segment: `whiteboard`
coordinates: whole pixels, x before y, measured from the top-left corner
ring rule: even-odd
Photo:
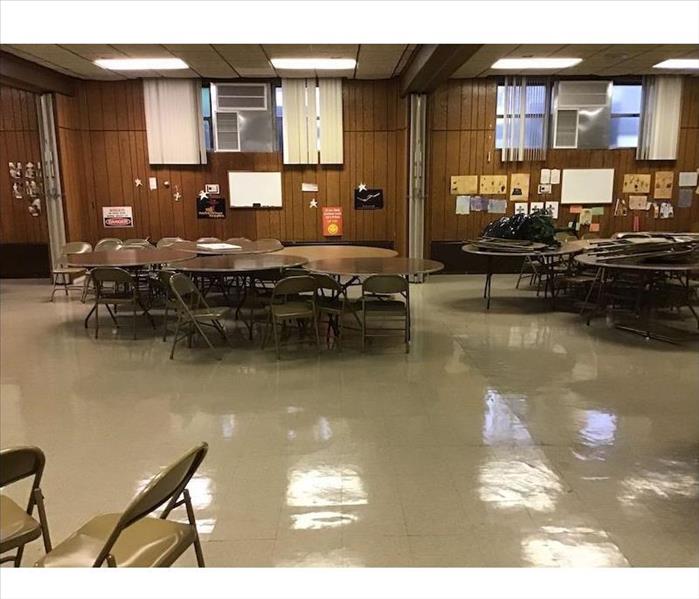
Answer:
[[[252,172],[228,171],[230,208],[250,208],[282,207],[282,189],[281,172]]]
[[[611,204],[613,200],[614,169],[564,169],[562,175],[562,181],[561,204]]]

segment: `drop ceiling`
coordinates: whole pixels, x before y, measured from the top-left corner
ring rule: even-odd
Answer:
[[[216,79],[222,78],[311,77],[317,75],[315,71],[287,71],[274,68],[269,59],[287,57],[354,58],[358,62],[354,71],[323,71],[321,75],[366,79],[390,78],[401,73],[417,45],[408,44],[325,44],[303,45],[275,44],[101,44],[38,44],[34,45],[1,45],[0,49],[71,76],[86,79],[112,80],[153,76]],[[541,74],[575,76],[609,76],[638,75],[663,72],[652,68],[654,64],[669,58],[699,58],[699,48],[695,45],[621,45],[599,44],[582,45],[491,44],[483,46],[452,74],[454,78],[483,77],[508,74],[489,68],[498,58],[509,57],[555,56],[583,58],[578,66],[558,71],[527,71],[528,74]],[[92,62],[99,58],[121,58],[126,57],[179,57],[191,67],[186,70],[154,72],[150,71],[112,72],[96,66]]]

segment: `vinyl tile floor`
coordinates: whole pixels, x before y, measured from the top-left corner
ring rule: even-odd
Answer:
[[[696,346],[674,346],[616,330],[602,317],[587,328],[575,312],[553,312],[529,290],[514,290],[515,276],[495,276],[491,311],[482,309],[482,276],[440,276],[412,288],[414,334],[409,355],[399,341],[383,340],[361,354],[357,335],[349,330],[342,351],[292,345],[277,362],[273,350],[247,341],[242,326],[230,320],[231,348],[214,339],[221,361],[199,342],[191,349],[182,344],[171,362],[168,344],[142,320],[134,342],[128,316],[118,331],[105,320],[99,340],[81,322],[89,308],[75,296],[47,303],[50,287],[46,281],[1,281],[1,446],[40,445],[47,457],[43,488],[54,545],[98,512],[120,512],[149,477],[201,440],[209,443],[209,453],[190,486],[207,566],[699,566],[699,354]],[[38,540],[27,548],[23,565],[31,565],[43,552]],[[23,502],[27,489],[14,484],[2,491]],[[190,549],[176,565],[195,565]]]

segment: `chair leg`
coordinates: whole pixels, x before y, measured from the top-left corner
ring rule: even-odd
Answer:
[[[314,312],[313,321],[315,333],[316,343],[316,348],[318,353],[320,353],[321,348],[320,343],[319,326],[318,321],[318,316],[316,312]]]
[[[54,302],[54,298],[57,288],[57,279],[58,275],[56,274],[54,275],[53,276],[53,285],[52,292],[50,298],[50,302]]]
[[[361,327],[362,329],[362,352],[364,353],[366,350],[366,312],[363,312],[362,319]]]
[[[178,336],[180,328],[181,321],[181,317],[179,313],[178,312],[178,317],[174,334],[173,339],[173,343],[171,348],[170,359],[172,360],[174,357],[175,347],[178,340]]]
[[[34,489],[34,500],[38,510],[39,521],[41,525],[44,547],[47,554],[52,550],[52,546],[49,533],[48,522],[46,517],[43,493],[40,488]]]
[[[108,304],[105,304],[105,306],[114,324],[117,328],[119,327],[118,322],[116,319],[115,315],[112,311]]]
[[[98,337],[99,329],[99,305],[97,302],[95,305],[95,321],[96,325],[95,334],[95,339],[99,338]]]
[[[167,334],[168,328],[167,330],[168,312],[168,306],[166,302],[163,320],[163,341],[164,343],[167,339]],[[167,303],[167,299],[166,297],[166,301]]]
[[[20,567],[23,554],[24,550],[24,545],[20,547],[19,547],[16,555],[13,560],[15,569]]]
[[[273,315],[272,317],[272,326],[275,344],[277,361],[280,359],[280,353],[279,336],[277,328],[277,322]]]
[[[194,546],[198,567],[204,568],[205,566],[204,558],[195,518],[190,496],[188,490],[184,489],[183,493],[185,505],[189,523],[194,528]]]

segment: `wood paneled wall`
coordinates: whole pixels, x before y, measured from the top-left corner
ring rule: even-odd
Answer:
[[[407,101],[399,97],[398,80],[345,81],[343,87],[344,165],[290,166],[282,164],[281,153],[208,153],[209,164],[200,166],[152,166],[148,164],[142,85],[140,81],[98,82],[89,80],[80,85],[75,97],[57,96],[57,126],[65,202],[67,235],[70,240],[95,241],[105,236],[158,238],[178,235],[188,239],[209,236],[223,238],[243,236],[253,239],[271,237],[287,241],[321,241],[321,206],[343,206],[344,241],[393,241],[400,252],[404,251],[407,232],[406,211],[407,181]],[[283,209],[229,209],[225,220],[198,220],[196,214],[196,196],[206,183],[218,183],[225,197],[228,193],[227,170],[283,171]],[[111,205],[133,205],[135,226],[131,229],[103,229],[101,219],[101,207]],[[355,211],[353,204],[353,190],[360,182],[384,190],[385,206],[383,210]],[[301,193],[301,182],[318,183],[318,193]],[[150,176],[158,177],[158,190],[147,189]],[[177,185],[183,197],[178,203],[172,198]],[[318,201],[319,209],[310,208],[309,203],[314,196]],[[137,177],[144,182],[139,189],[134,183]],[[168,190],[162,185],[165,180],[171,182]]]
[[[560,201],[561,185],[554,185],[550,195],[537,197],[537,187],[541,168],[615,168],[614,198],[622,196],[623,175],[627,173],[650,173],[661,170],[672,170],[676,173],[672,202],[675,208],[674,219],[661,220],[640,212],[640,230],[686,231],[699,225],[699,196],[694,196],[692,208],[677,208],[677,173],[699,168],[699,78],[687,77],[684,82],[678,156],[676,161],[636,161],[635,149],[601,150],[549,150],[546,161],[502,163],[500,151],[495,148],[496,81],[491,79],[475,79],[453,80],[438,88],[429,98],[429,141],[427,242],[471,239],[477,237],[488,223],[502,216],[485,212],[455,215],[455,197],[449,193],[450,175],[466,175],[530,173],[530,201],[545,200]],[[600,236],[610,236],[614,231],[633,231],[633,211],[626,216],[613,216],[613,205],[605,205],[605,215],[594,219],[600,223]],[[563,228],[570,219],[568,207],[560,205],[558,226]],[[513,214],[514,202],[508,202],[508,214]]]
[[[0,243],[40,244],[48,243],[48,232],[45,205],[40,216],[32,217],[28,210],[29,202],[25,199],[14,199],[12,191],[12,181],[9,173],[8,162],[35,163],[41,161],[41,156],[36,104],[37,94],[6,86],[0,84]]]

